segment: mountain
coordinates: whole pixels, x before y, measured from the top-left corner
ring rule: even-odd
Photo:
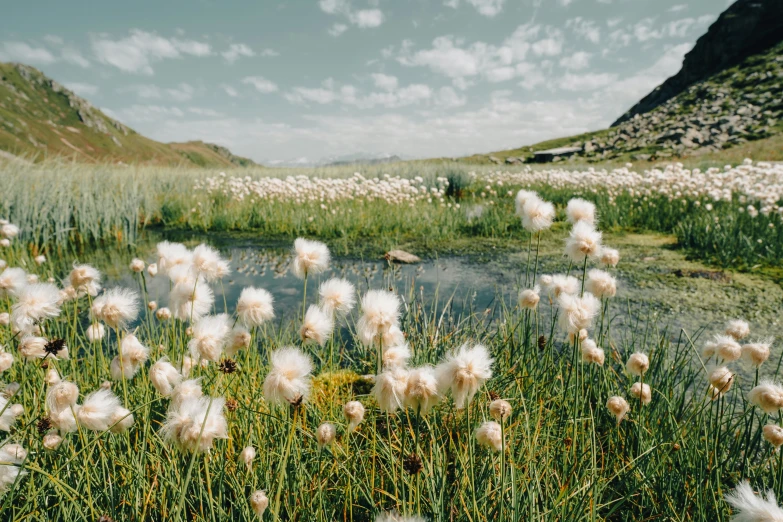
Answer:
[[[146,138],[127,126],[107,116],[85,100],[33,67],[15,63],[0,63],[0,151],[3,157],[14,156],[37,161],[52,157],[67,157],[82,162],[106,162],[115,163],[195,166],[216,168],[238,166],[255,166],[251,160],[235,156],[223,147],[196,141],[184,143],[165,144]]]
[[[515,163],[535,161],[535,153],[557,147],[576,149],[570,156],[547,156],[546,160],[585,160],[591,162],[635,160],[642,161],[674,157],[715,155],[728,149],[757,150],[765,156],[759,159],[783,160],[783,142],[783,0],[739,0],[729,7],[697,42],[685,58],[681,70],[655,89],[616,121],[611,128],[575,136],[556,139],[522,148],[466,158],[470,162]],[[748,146],[757,142],[757,148]]]

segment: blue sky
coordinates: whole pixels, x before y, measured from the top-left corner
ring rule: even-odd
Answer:
[[[685,52],[731,2],[720,0],[310,0],[267,1],[232,0],[30,1],[17,4],[0,19],[0,61],[18,61],[35,66],[143,134],[161,141],[200,139],[228,146],[233,152],[270,164],[305,162],[349,155],[399,154],[405,157],[458,156],[519,146],[547,139],[605,127],[648,92],[679,69]]]

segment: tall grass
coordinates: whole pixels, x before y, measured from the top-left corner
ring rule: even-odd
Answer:
[[[621,300],[608,302],[593,335],[608,355],[604,366],[580,363],[577,343],[569,342],[555,322],[557,305],[545,297],[535,311],[523,311],[500,295],[494,310],[469,310],[459,315],[452,312],[448,296],[422,295],[415,286],[399,288],[391,277],[385,284],[399,292],[405,302],[401,325],[414,352],[412,366],[435,363],[463,342],[486,344],[494,360],[494,375],[463,411],[447,398],[424,417],[408,408],[393,414],[379,413],[363,374],[374,371],[375,353],[355,340],[356,312],[349,317],[335,340],[340,366],[331,367],[327,350],[304,346],[316,362],[313,397],[298,407],[270,407],[261,393],[271,351],[283,345],[299,345],[299,317],[283,317],[255,334],[253,345],[238,355],[239,372],[223,374],[215,364],[195,370],[207,395],[235,400],[237,408],[227,413],[230,439],[218,441],[210,453],[193,455],[166,443],[159,433],[169,402],[153,390],[146,366],[132,381],[111,384],[137,419],[127,433],[76,431],[55,452],[43,449],[39,422],[47,416],[44,377],[48,366],[79,385],[83,395],[98,388],[109,376],[108,362],[116,353],[117,340],[112,334],[97,345],[86,342],[89,297],[65,303],[61,316],[41,324],[49,338],[64,338],[72,353],[70,361],[17,362],[1,376],[22,386],[12,400],[26,407],[9,439],[29,449],[21,466],[27,474],[10,485],[0,504],[0,518],[10,520],[97,520],[105,515],[114,520],[253,520],[246,497],[255,489],[266,489],[272,502],[266,520],[373,520],[378,513],[394,510],[407,515],[419,514],[431,520],[723,520],[729,514],[722,495],[743,478],[783,494],[783,471],[779,455],[761,437],[761,427],[768,419],[744,400],[753,383],[739,377],[727,396],[713,402],[706,397],[706,369],[692,332],[670,330],[654,320],[634,322]],[[150,315],[136,324],[136,336],[152,349],[151,361],[165,355],[175,362],[186,352],[186,322],[159,322]],[[504,448],[499,454],[477,446],[472,432],[488,417],[488,403],[497,396],[510,402],[514,414],[503,424]],[[649,354],[651,365],[643,380],[652,387],[652,403],[644,406],[628,394],[634,379],[624,372],[624,363],[634,351]],[[356,433],[345,433],[341,407],[347,400],[361,400],[368,414]],[[612,394],[628,397],[632,410],[619,425],[603,405]],[[321,450],[315,440],[315,428],[326,420],[338,424],[338,442]],[[8,327],[0,327],[0,341],[15,355],[19,340]],[[259,449],[251,469],[238,461],[238,453],[249,444]],[[34,269],[41,279],[64,277],[45,264]],[[410,474],[412,453],[421,461],[422,470]],[[19,266],[27,254],[19,251],[9,262]],[[137,291],[144,293],[144,280],[139,275]],[[524,272],[520,278],[532,282],[533,272]]]

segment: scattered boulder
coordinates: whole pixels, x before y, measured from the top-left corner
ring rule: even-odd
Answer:
[[[402,250],[391,250],[386,253],[384,257],[387,260],[391,262],[395,262],[407,264],[419,263],[422,260],[417,256]]]

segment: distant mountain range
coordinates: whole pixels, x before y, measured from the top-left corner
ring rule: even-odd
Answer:
[[[146,138],[125,125],[109,117],[85,100],[33,67],[16,63],[0,63],[0,152],[4,158],[17,157],[31,162],[53,157],[63,157],[82,162],[197,166],[217,168],[224,167],[243,167],[256,165],[252,160],[236,156],[224,147],[198,141],[165,144]]]

